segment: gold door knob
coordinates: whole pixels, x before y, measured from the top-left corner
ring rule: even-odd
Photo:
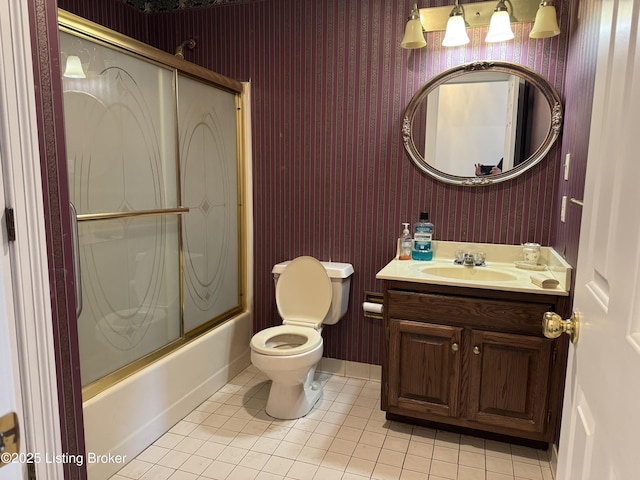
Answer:
[[[577,343],[579,335],[580,319],[580,314],[574,311],[572,315],[569,319],[565,320],[558,314],[551,312],[546,312],[543,317],[543,333],[546,338],[557,338],[563,333],[569,334],[572,343]]]
[[[480,353],[480,348],[478,346],[474,346],[472,350],[475,355],[479,355]]]
[[[457,352],[459,350],[459,346],[458,343],[454,343],[451,345],[451,349],[453,352]]]

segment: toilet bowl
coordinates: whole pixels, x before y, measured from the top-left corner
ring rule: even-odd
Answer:
[[[251,341],[251,362],[272,381],[269,395],[265,409],[270,416],[281,419],[295,419],[306,415],[322,395],[322,386],[314,380],[316,367],[323,354],[322,324],[334,324],[346,313],[347,301],[343,301],[343,294],[347,295],[353,267],[349,264],[321,262],[312,257],[300,257],[274,267],[274,278],[276,282],[276,303],[284,324],[265,329],[255,334]],[[338,301],[338,308],[333,308]]]
[[[314,379],[316,367],[323,354],[323,341],[319,332],[311,328],[283,325],[265,329],[256,335],[265,337],[265,342],[254,337],[251,342],[251,362],[268,377],[272,382],[265,410],[270,416],[280,419],[292,419],[301,417],[307,414],[320,397],[322,392],[321,387]]]

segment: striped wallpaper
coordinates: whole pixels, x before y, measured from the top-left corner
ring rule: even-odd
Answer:
[[[562,197],[583,199],[589,137],[597,55],[597,44],[600,26],[600,11],[602,0],[582,0],[571,4],[569,36],[572,40],[569,45],[565,82],[565,116],[561,159],[570,153],[570,170],[569,181],[560,180],[557,198],[558,204]],[[578,234],[580,230],[582,208],[568,201],[565,222],[554,222],[555,230],[554,246],[572,266],[577,266],[578,250]]]
[[[409,161],[403,150],[400,133],[403,111],[415,91],[436,73],[463,62],[496,59],[524,64],[548,79],[564,99],[564,81],[568,46],[569,0],[557,2],[562,35],[545,41],[528,39],[531,24],[515,25],[516,41],[494,45],[483,43],[486,28],[470,29],[471,44],[447,50],[440,46],[443,33],[429,33],[426,48],[412,52],[399,48],[411,2],[403,0],[268,0],[147,15],[147,31],[143,26],[136,37],[171,53],[184,39],[196,38],[196,49],[184,52],[186,59],[233,78],[252,83],[253,173],[254,180],[255,286],[256,330],[279,323],[275,306],[271,268],[275,263],[302,255],[312,255],[320,259],[352,263],[355,269],[348,314],[339,324],[324,329],[325,356],[375,364],[380,363],[381,322],[364,318],[360,307],[365,291],[382,291],[382,284],[374,275],[392,258],[402,222],[416,222],[420,211],[429,210],[437,239],[515,244],[530,241],[553,245],[556,236],[561,146],[554,147],[544,161],[514,181],[479,189],[450,186],[431,180]],[[83,15],[109,26],[110,19],[90,14]],[[72,11],[77,0],[60,0]]]
[[[58,7],[102,25],[136,39],[146,42],[148,37],[147,30],[147,19],[144,13],[136,10],[130,6],[119,0],[110,0],[106,1],[94,0],[58,0]]]

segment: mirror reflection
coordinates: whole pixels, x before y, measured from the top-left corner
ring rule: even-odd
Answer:
[[[418,91],[407,108],[404,129],[405,146],[411,158],[422,170],[445,182],[474,185],[492,183],[512,178],[541,160],[557,137],[561,119],[560,101],[552,87],[543,79],[523,67],[502,62],[478,62],[458,67],[442,73]]]

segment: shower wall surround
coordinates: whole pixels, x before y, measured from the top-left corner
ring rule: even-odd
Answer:
[[[271,269],[278,262],[305,254],[324,260],[348,262],[354,264],[350,309],[341,323],[324,329],[325,356],[378,365],[381,330],[380,322],[364,317],[360,308],[365,291],[380,291],[382,287],[374,275],[392,256],[402,222],[415,222],[420,211],[427,210],[436,225],[436,239],[516,244],[533,241],[552,246],[559,228],[557,199],[561,163],[559,146],[553,148],[544,161],[514,181],[479,189],[445,185],[426,177],[405,157],[401,135],[401,119],[408,102],[421,85],[448,67],[476,60],[504,60],[527,66],[547,79],[564,98],[564,77],[569,38],[569,0],[556,2],[562,34],[547,40],[529,39],[530,24],[514,25],[515,39],[510,43],[485,44],[486,28],[469,29],[470,45],[448,49],[441,46],[443,32],[428,33],[426,48],[407,52],[399,47],[411,5],[403,0],[283,0],[251,2],[147,14],[145,23],[138,31],[136,37],[170,53],[187,38],[196,38],[197,47],[185,52],[185,59],[236,79],[252,81],[252,101],[255,253],[255,331],[278,323]],[[78,8],[98,22],[123,24],[123,18],[102,14],[103,2],[60,0],[61,8]],[[445,5],[448,1],[421,1],[420,7]],[[577,244],[577,230],[566,235]],[[141,13],[132,8],[132,18]]]
[[[78,319],[81,372],[83,387],[114,373],[112,380],[123,377],[120,369],[151,355],[157,355],[179,341],[241,311],[241,281],[239,177],[238,93],[195,79],[160,63],[104,46],[94,40],[61,31],[60,44],[63,60],[74,54],[80,57],[85,71],[85,78],[63,78],[70,199],[77,213],[83,310]],[[90,392],[113,383],[107,380]]]

